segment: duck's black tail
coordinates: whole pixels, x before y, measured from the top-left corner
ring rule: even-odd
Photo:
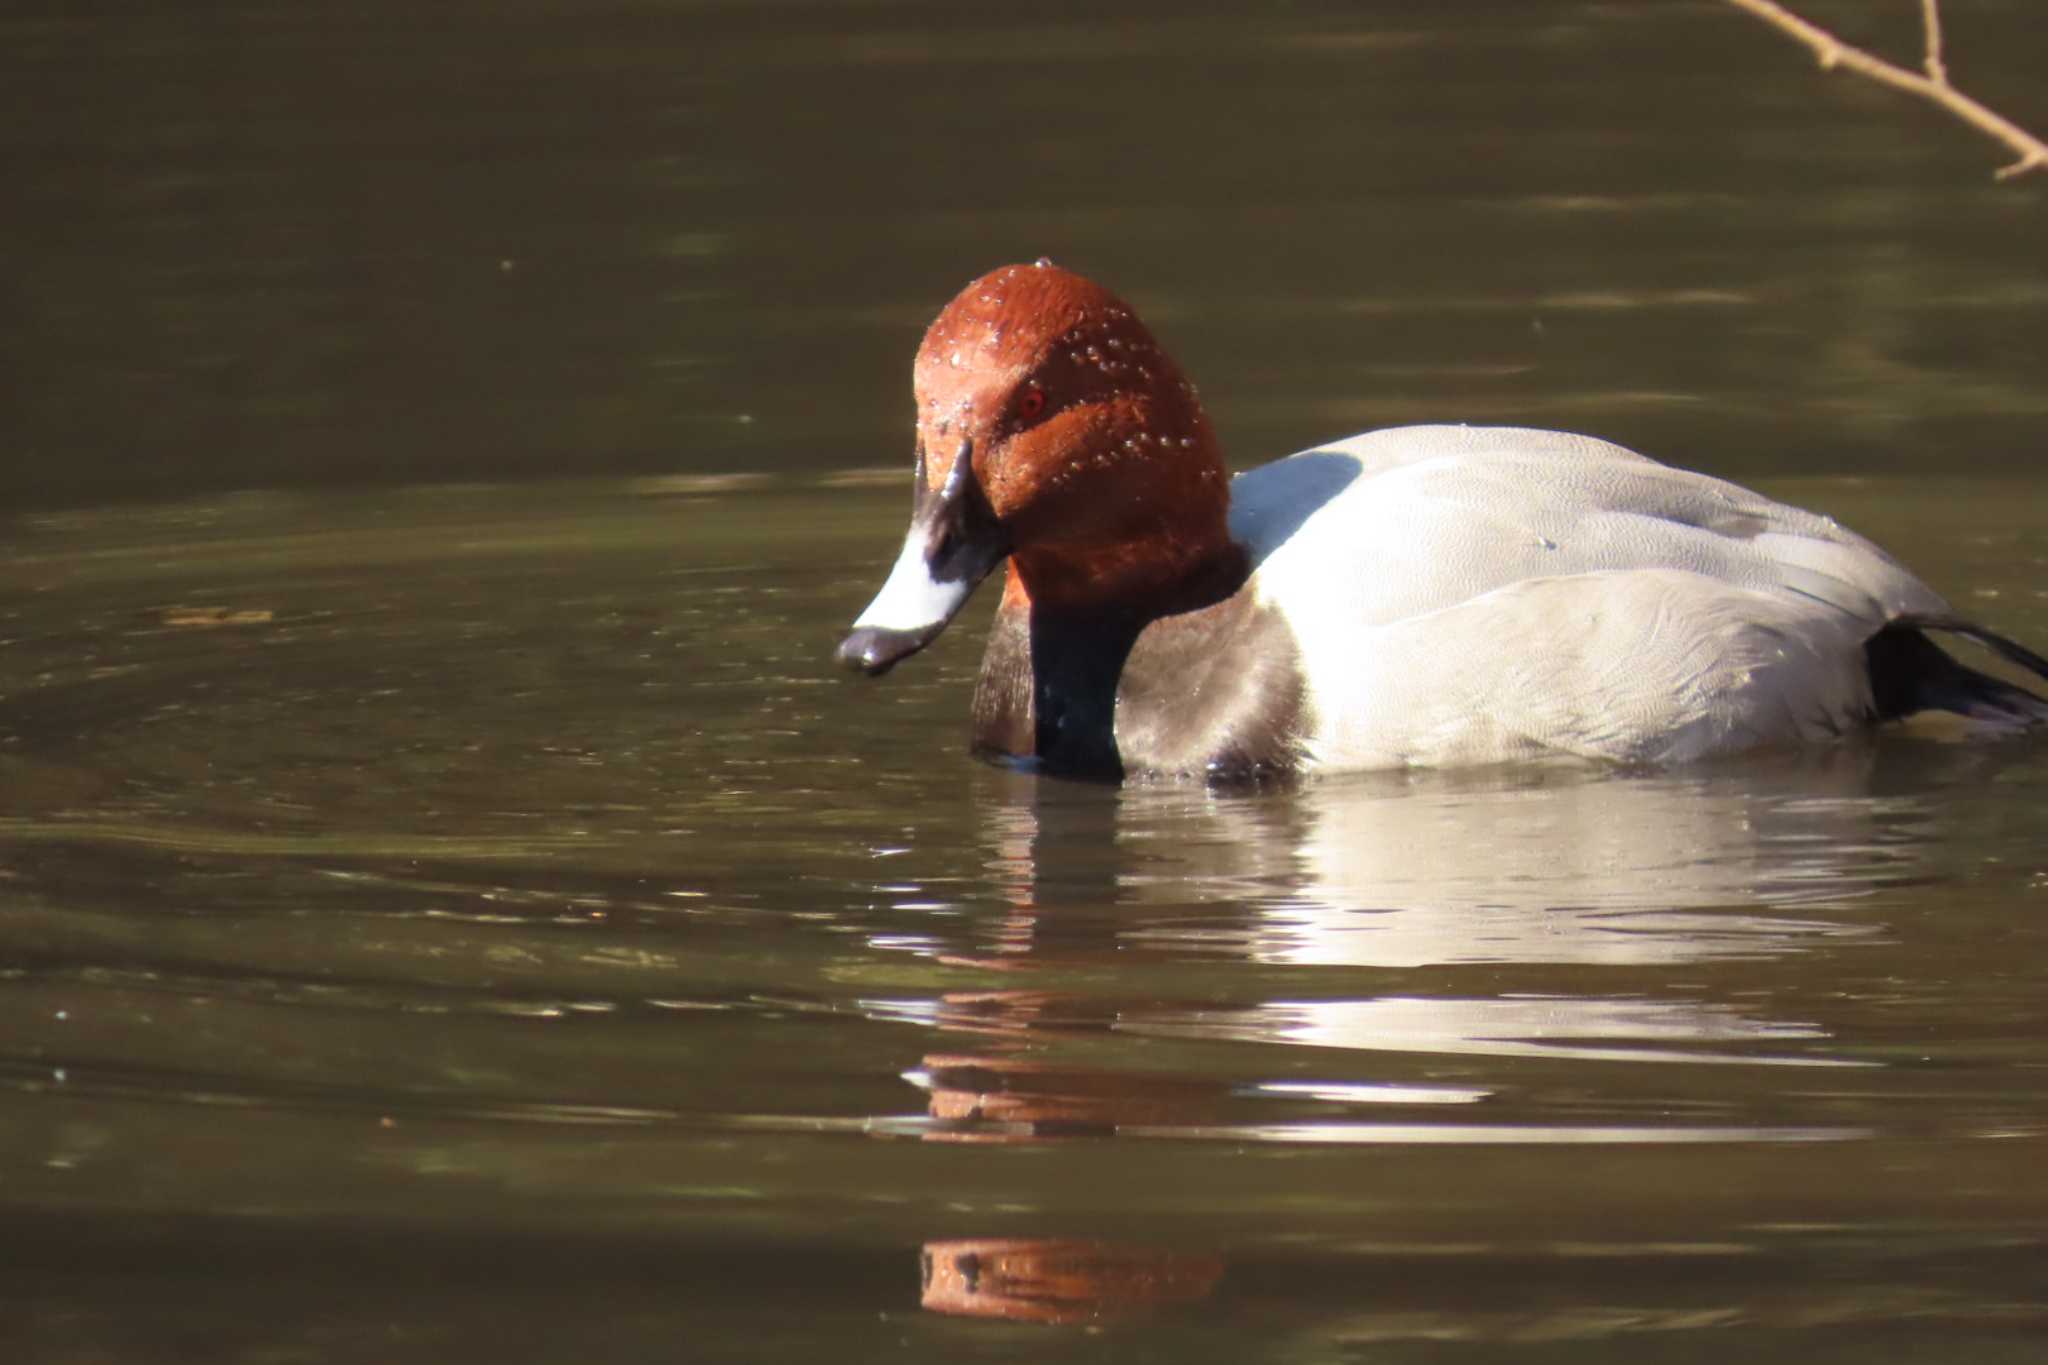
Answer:
[[[1971,668],[1955,660],[1929,637],[1929,631],[1957,636],[1977,642],[2017,668],[2048,680],[2048,659],[2007,638],[1958,618],[1906,615],[1889,622],[1864,644],[1878,720],[1891,720],[1928,710],[1948,711],[1974,720],[2005,726],[2048,724],[2048,700],[2022,687]]]

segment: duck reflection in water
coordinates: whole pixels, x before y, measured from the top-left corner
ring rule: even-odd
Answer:
[[[1883,795],[1875,747],[1848,746],[1733,772],[1620,776],[1568,771],[1319,782],[1292,791],[1082,786],[996,770],[989,775],[989,865],[1009,907],[978,939],[937,949],[949,961],[1022,974],[1018,988],[951,992],[931,1004],[930,1023],[989,1044],[928,1054],[909,1078],[927,1090],[938,1139],[1012,1141],[1249,1124],[1282,1139],[1298,1121],[1341,1141],[1330,1114],[1425,1120],[1448,1113],[1495,1115],[1488,1057],[1810,1066],[1862,1065],[1834,1049],[1824,1022],[1770,1017],[1768,996],[1700,987],[1645,995],[1639,975],[1607,994],[1598,969],[1752,963],[1871,939],[1881,931],[1851,911],[1873,889],[1911,877],[1917,849],[1936,835],[1924,773]],[[1280,1044],[1324,1049],[1323,1078],[1105,1071],[1057,1054],[1106,1034]],[[1204,1000],[1134,998],[1119,986],[1145,958],[1180,964],[1238,960],[1267,970],[1213,978]],[[1698,981],[1740,981],[1740,972],[1707,970]],[[1302,968],[1298,989],[1272,970]],[[1028,981],[1057,971],[1061,990]]]
[[[1355,780],[1237,793],[1207,789],[1086,786],[993,769],[982,784],[987,868],[1007,905],[972,937],[924,947],[951,962],[1014,975],[1020,986],[948,993],[931,1003],[928,1023],[981,1045],[927,1053],[905,1077],[927,1092],[928,1141],[1017,1144],[1112,1140],[1340,1144],[1603,1144],[1827,1142],[1868,1136],[1863,1127],[1775,1124],[1749,1083],[1673,1079],[1671,1063],[1725,1076],[1751,1067],[1836,1069],[1868,1067],[1824,1021],[1776,1016],[1753,964],[1868,944],[1884,935],[1856,906],[1879,888],[1914,878],[1920,850],[1943,836],[1931,792],[1985,761],[1982,750],[1920,751],[1904,781],[1890,783],[1880,748],[1852,746],[1727,772],[1622,776],[1577,771]],[[934,1240],[923,1250],[923,1305],[930,1311],[1060,1324],[1166,1311],[1211,1295],[1224,1273],[1222,1254],[1160,1251],[1086,1238]],[[1165,999],[1130,982],[1198,982],[1194,995]]]

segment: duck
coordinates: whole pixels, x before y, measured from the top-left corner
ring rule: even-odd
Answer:
[[[1094,281],[1042,259],[992,270],[968,284],[932,321],[914,358],[913,510],[899,556],[835,653],[844,668],[878,677],[933,642],[998,566],[1006,570],[970,708],[972,749],[1015,766],[1084,777],[1224,780],[1354,770],[1471,767],[1556,760],[1667,767],[1770,747],[1820,744],[1933,710],[2003,733],[2048,722],[2048,700],[1956,660],[1937,640],[1972,640],[2019,670],[2048,679],[2048,659],[1965,618],[1891,555],[1833,520],[1584,434],[1508,427],[1416,424],[1352,435],[1231,476],[1196,389],[1128,303]]]

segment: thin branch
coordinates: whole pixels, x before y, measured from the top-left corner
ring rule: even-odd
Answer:
[[[1938,85],[1947,86],[1949,82],[1943,57],[1943,39],[1939,4],[1939,0],[1922,0],[1922,12],[1925,41],[1924,67],[1929,78]]]
[[[1924,98],[2018,153],[2019,159],[1996,172],[1996,179],[2005,180],[2048,166],[2048,144],[1955,88],[1948,79],[1942,53],[1942,34],[1937,0],[1922,0],[1926,76],[1910,71],[1849,44],[1771,0],[1727,0],[1812,49],[1825,71],[1843,67],[1874,81]]]

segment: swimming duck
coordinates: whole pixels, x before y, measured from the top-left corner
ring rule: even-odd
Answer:
[[[1195,389],[1127,304],[1092,281],[1043,261],[998,269],[970,283],[932,323],[915,358],[916,437],[912,519],[899,559],[836,653],[841,664],[877,676],[933,641],[997,565],[1008,566],[971,709],[974,748],[1062,773],[1231,777],[1330,770],[1481,765],[1566,757],[1622,764],[1672,764],[1772,745],[1814,743],[1932,708],[2002,728],[2048,721],[2048,700],[1955,662],[1929,635],[1970,637],[2020,667],[2048,678],[2048,660],[1969,621],[1883,550],[1832,521],[1715,478],[1672,468],[1595,437],[1543,430],[1432,425],[1373,430],[1230,477]]]

